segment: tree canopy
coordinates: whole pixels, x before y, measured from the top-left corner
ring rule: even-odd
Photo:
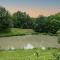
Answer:
[[[26,12],[17,11],[17,13],[16,11],[13,15],[13,21],[14,27],[21,28],[31,28],[32,22],[31,21],[31,17],[27,14],[26,13]]]
[[[55,34],[60,28],[60,13],[57,13],[53,15],[47,16],[41,16],[43,15],[36,17],[38,18],[33,18],[31,17],[25,12],[18,11],[11,15],[4,7],[0,7],[0,31],[3,31],[7,30],[11,28],[17,28],[28,29],[32,29],[37,32],[44,32],[51,33]]]
[[[7,30],[12,26],[11,17],[9,13],[4,7],[0,7],[0,31],[3,31]]]

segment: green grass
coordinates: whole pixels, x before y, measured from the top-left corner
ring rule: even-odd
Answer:
[[[12,51],[11,50],[7,51],[0,51],[0,60],[56,60],[54,59],[58,57],[56,56],[60,56],[60,49],[54,49],[50,48],[52,49],[41,50],[43,49],[38,49],[26,50],[22,50],[24,49]],[[37,55],[38,53],[38,57]],[[60,59],[60,58],[59,57],[59,59]]]
[[[9,32],[4,33],[0,33],[0,37],[4,37],[13,36],[18,36],[27,35],[35,33],[32,29],[25,29],[15,28],[11,28],[11,31]]]
[[[17,36],[28,35],[32,35],[41,34],[45,35],[56,36],[56,34],[48,33],[42,33],[36,32],[32,29],[25,29],[15,28],[11,28],[10,32],[0,32],[0,37],[6,37],[13,36]]]

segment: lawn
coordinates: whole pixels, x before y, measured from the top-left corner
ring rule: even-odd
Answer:
[[[14,50],[3,51],[0,51],[0,60],[54,60],[59,58],[60,60],[60,49],[56,49],[50,48],[52,49],[41,50],[43,49],[38,49],[26,50],[23,49],[17,50],[12,51]]]
[[[27,35],[35,33],[37,32],[35,32],[31,29],[25,29],[15,28],[11,28],[11,31],[7,33],[0,33],[0,37],[4,37],[13,36],[18,36]]]

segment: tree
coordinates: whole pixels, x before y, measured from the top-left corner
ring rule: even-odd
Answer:
[[[31,28],[31,24],[32,25],[30,16],[24,12],[18,11],[14,13],[13,16],[13,20],[14,24],[13,22],[14,26],[14,27],[21,28]]]
[[[11,17],[9,13],[4,7],[0,7],[0,31],[5,31],[9,30],[12,25],[12,22]]]
[[[53,15],[48,16],[48,17],[50,20],[57,19],[55,20],[60,20],[60,12],[58,13],[57,13]]]
[[[34,25],[34,30],[37,32],[49,32],[47,30],[48,26],[48,24],[47,26],[48,22],[47,17],[43,16],[39,16],[38,19],[37,17]]]
[[[50,32],[54,34],[59,30],[60,26],[60,21],[56,20],[51,20],[49,26],[49,32]]]
[[[56,17],[55,17],[52,15],[47,17],[43,16],[39,16],[38,19],[37,17],[35,22],[34,25],[34,30],[37,32],[44,32],[56,34],[56,33],[60,28],[60,20],[57,20]]]
[[[49,24],[49,28],[48,29],[50,30],[48,31],[54,34],[60,29],[60,13],[57,13],[57,14],[49,16],[48,15]]]

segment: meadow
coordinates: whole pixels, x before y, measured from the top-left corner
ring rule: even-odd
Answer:
[[[32,34],[37,33],[35,32],[31,29],[25,29],[15,28],[11,28],[10,32],[5,32],[1,33],[0,31],[0,37],[4,37],[15,36],[19,36]]]
[[[60,60],[60,49],[51,48],[47,48],[44,50],[40,48],[38,49],[39,48],[35,49],[37,48],[33,49],[25,50],[24,49],[16,50],[12,50],[0,51],[0,60]]]

